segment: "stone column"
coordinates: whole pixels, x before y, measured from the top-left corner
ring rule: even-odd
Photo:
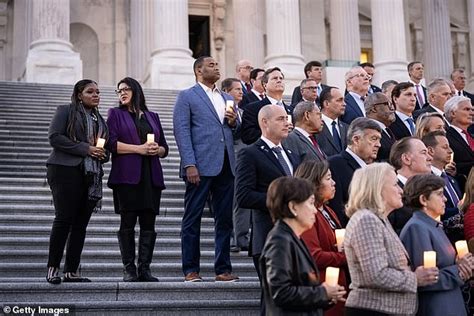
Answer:
[[[149,87],[167,89],[181,89],[186,88],[194,84],[195,80],[192,67],[194,61],[189,47],[188,4],[188,0],[155,0],[153,4],[153,25],[155,34],[151,58],[148,67],[146,76],[144,82]]]
[[[444,77],[449,78],[451,72],[453,68],[453,63],[452,44],[450,30],[450,22],[448,4],[448,0],[422,0],[423,36],[423,45],[425,76],[427,84],[433,79],[439,77]]]
[[[238,61],[242,59],[248,59],[254,67],[263,67],[264,63],[264,19],[262,18],[265,13],[263,0],[241,0],[237,1],[233,1],[234,33],[234,60]]]
[[[468,80],[469,80],[467,85],[466,90],[470,91],[474,91],[474,35],[474,2],[472,1],[467,1],[467,10],[469,29],[468,35],[469,43],[469,52],[470,68],[466,70],[466,75],[468,76]]]
[[[304,76],[304,59],[301,53],[301,41],[299,11],[299,0],[266,0],[266,19],[267,41],[267,55],[265,58],[265,67],[270,67],[277,66],[281,68],[285,76],[286,87],[285,94],[291,94],[295,86],[299,85]]]
[[[153,47],[154,32],[152,14],[153,16],[153,1],[151,0],[130,1],[130,60],[128,69],[132,70],[131,75],[135,78],[140,81],[143,79]]]
[[[30,82],[53,83],[65,83],[72,84],[81,79],[82,79],[82,62],[79,54],[73,51],[73,47],[69,40],[70,18],[70,0],[36,0],[31,2],[32,8],[32,41],[30,45],[26,63],[25,81]]]
[[[386,80],[392,79],[400,82],[408,80],[407,69],[406,71],[407,61],[407,55],[404,17],[403,0],[371,0],[372,29],[374,64],[376,68],[374,83],[379,86]]]
[[[330,59],[326,61],[326,66],[325,71],[327,83],[338,87],[344,90],[345,86],[344,75],[346,71],[356,64],[360,59],[361,48],[360,45],[360,34],[358,0],[330,0],[330,41],[331,55]]]

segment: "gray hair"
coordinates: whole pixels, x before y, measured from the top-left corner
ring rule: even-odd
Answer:
[[[354,74],[356,71],[363,70],[363,68],[359,66],[356,66],[350,69],[350,70],[346,72],[345,76],[345,80],[346,82],[352,78],[353,76],[354,78]]]
[[[398,82],[394,80],[388,80],[384,82],[383,81],[381,88],[382,92],[384,93],[388,91],[389,87],[394,86],[398,84]]]
[[[303,120],[305,112],[311,112],[315,110],[316,106],[314,102],[306,101],[300,101],[295,107],[293,111],[293,117],[295,121],[295,123],[301,122]]]
[[[374,108],[376,104],[381,104],[386,102],[388,103],[390,102],[386,95],[381,92],[375,92],[366,97],[365,101],[364,102],[364,106],[366,113],[368,113]]]
[[[300,90],[302,90],[309,81],[313,81],[316,82],[316,80],[312,78],[306,78],[302,80],[300,84]]]
[[[463,102],[467,101],[470,102],[470,99],[466,97],[462,96],[454,96],[447,100],[444,107],[444,114],[446,119],[450,124],[452,121],[452,112],[458,109],[459,105]]]
[[[447,80],[443,78],[436,78],[428,84],[427,89],[427,91],[428,95],[429,95],[441,87],[441,86],[448,85],[449,88],[449,84]]]
[[[352,121],[348,128],[347,135],[347,141],[348,145],[352,145],[353,141],[352,140],[354,136],[359,135],[363,135],[367,129],[375,130],[381,133],[382,133],[382,129],[381,128],[374,120],[364,117],[360,117]]]

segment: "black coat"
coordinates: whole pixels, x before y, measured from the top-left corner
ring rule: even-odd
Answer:
[[[244,110],[245,110],[247,105],[252,103],[255,102],[260,101],[258,97],[252,92],[246,94],[244,94],[242,99],[240,103],[239,102],[239,107]]]
[[[395,136],[396,140],[400,140],[402,138],[412,136],[410,132],[410,131],[397,114],[395,114],[396,118],[395,122],[392,123],[389,127],[389,128]]]
[[[454,162],[456,163],[457,173],[467,178],[468,175],[471,169],[474,165],[474,153],[466,142],[462,137],[453,127],[449,127],[446,134],[447,138],[449,142],[450,146],[454,153]],[[460,180],[461,190],[464,186],[464,182]]]
[[[333,156],[338,154],[346,148],[347,144],[347,135],[348,125],[340,120],[338,120],[338,124],[342,146],[342,150],[338,150],[329,128],[332,128],[332,126],[327,126],[323,121],[323,128],[320,134],[314,135],[321,149],[328,157]]]
[[[329,306],[329,301],[325,290],[321,284],[318,270],[310,254],[303,241],[297,237],[289,226],[284,221],[278,220],[270,232],[259,262],[263,277],[262,284],[267,315],[308,315],[323,316],[323,308]]]
[[[393,228],[398,235],[400,235],[401,231],[407,222],[409,221],[413,214],[414,210],[411,208],[404,205],[400,208],[393,210],[388,216],[388,218]],[[404,185],[399,179],[398,184],[401,188],[403,191]]]
[[[273,180],[286,175],[274,154],[268,146],[263,140],[260,139],[253,144],[245,148],[241,149],[238,155],[236,171],[236,196],[239,208],[252,209],[252,227],[250,239],[249,255],[254,256],[260,254],[263,248],[268,233],[273,226],[272,220],[266,205],[266,199],[268,187]],[[299,158],[286,148],[285,151],[292,164],[295,171],[299,163]]]
[[[388,135],[386,131],[382,131],[381,136],[381,146],[378,151],[376,160],[380,162],[384,161],[388,163],[391,148],[393,144],[394,144],[396,140],[395,138]]]

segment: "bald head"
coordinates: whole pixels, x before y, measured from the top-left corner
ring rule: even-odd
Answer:
[[[281,142],[281,140],[287,137],[288,133],[288,115],[285,110],[281,107],[276,105],[266,105],[259,110],[258,116],[258,120],[261,131],[263,136],[270,140],[277,145]]]
[[[250,61],[245,59],[241,59],[243,60],[238,61],[236,67],[236,76],[238,79],[243,81],[247,83],[250,83],[250,73],[253,69],[253,68]]]

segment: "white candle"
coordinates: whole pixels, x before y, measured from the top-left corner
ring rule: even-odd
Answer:
[[[464,257],[468,252],[469,254],[468,246],[466,240],[460,240],[456,242],[455,241],[455,245],[459,258],[460,258]]]
[[[451,153],[450,158],[450,163],[454,162],[454,153],[455,152]]]
[[[325,282],[332,286],[336,286],[338,284],[339,274],[339,268],[332,267],[328,267],[327,269],[326,267]]]
[[[230,100],[227,100],[226,103],[226,111],[230,112],[234,110],[234,101]]]
[[[425,251],[424,254],[424,266],[425,268],[429,268],[436,267],[436,252],[434,251]]]
[[[291,114],[287,116],[287,120],[289,124],[292,124],[292,118]]]
[[[105,144],[105,139],[101,138],[98,138],[97,142],[96,147],[101,148],[103,148]]]
[[[345,235],[345,229],[336,229],[335,232],[336,239],[338,251],[340,252],[342,251],[342,247]]]
[[[151,143],[155,142],[155,135],[153,134],[147,134],[147,143]]]

